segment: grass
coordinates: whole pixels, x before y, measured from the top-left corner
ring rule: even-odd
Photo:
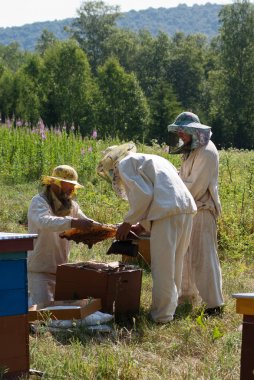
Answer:
[[[149,320],[148,316],[151,299],[151,274],[149,268],[145,267],[143,273],[140,314],[128,324],[112,322],[112,332],[108,334],[90,333],[85,328],[77,328],[57,334],[43,328],[30,335],[30,367],[44,372],[44,378],[52,380],[62,379],[69,380],[137,380],[239,380],[240,363],[241,333],[240,328],[242,316],[235,313],[235,301],[232,297],[232,293],[253,291],[254,283],[253,269],[254,217],[253,213],[254,197],[253,170],[254,152],[232,150],[220,152],[220,192],[223,210],[218,226],[219,255],[222,267],[225,310],[222,317],[204,318],[202,307],[192,308],[188,305],[183,305],[177,309],[177,317],[172,323],[165,325],[156,325]],[[32,196],[37,193],[39,184],[38,180],[41,174],[50,174],[54,165],[62,163],[73,164],[80,174],[80,182],[85,184],[85,191],[79,190],[78,201],[83,211],[98,221],[112,223],[120,222],[129,205],[116,197],[111,190],[109,185],[98,178],[95,173],[95,165],[99,159],[101,150],[116,141],[106,141],[80,140],[79,136],[72,136],[71,144],[66,135],[60,136],[48,131],[48,139],[41,141],[37,135],[26,132],[17,131],[21,136],[16,136],[13,130],[9,132],[0,128],[0,147],[3,154],[0,173],[0,230],[7,232],[27,232],[26,215]],[[105,253],[111,241],[96,244],[91,250],[81,244],[73,244],[70,262],[93,260],[104,261],[113,261],[118,257],[108,257]],[[162,148],[156,145],[149,147],[140,145],[139,150],[168,157]],[[33,160],[23,156],[27,153],[17,145],[21,138]],[[179,157],[169,157],[177,167],[180,163]],[[39,158],[42,148],[44,163]],[[93,146],[93,151],[88,153],[89,146]],[[81,148],[86,150],[86,154],[82,155]]]

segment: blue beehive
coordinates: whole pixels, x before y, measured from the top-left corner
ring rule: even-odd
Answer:
[[[37,235],[2,233],[0,231],[0,343],[0,368],[7,369],[7,374],[2,378],[16,378],[28,373],[29,369],[29,342],[28,319],[28,301],[27,278],[27,262],[26,264],[27,250],[33,249],[33,240]]]
[[[25,254],[19,254],[19,259],[15,257],[18,255],[9,253],[2,256],[0,253],[0,316],[5,316],[25,314],[28,312],[27,279],[27,268]]]

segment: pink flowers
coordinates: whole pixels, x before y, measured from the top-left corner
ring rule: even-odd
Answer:
[[[46,138],[46,131],[45,126],[42,119],[40,119],[38,123],[39,132],[41,136],[41,137],[44,141]]]
[[[81,155],[84,156],[86,152],[85,148],[83,146],[81,149]],[[90,147],[87,148],[87,152],[90,153],[92,153],[93,149],[91,145]]]
[[[97,132],[95,129],[92,133],[92,138],[95,139],[97,138]]]

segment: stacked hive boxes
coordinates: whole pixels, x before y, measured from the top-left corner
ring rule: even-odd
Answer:
[[[7,379],[15,379],[24,374],[27,374],[29,370],[29,338],[28,323],[27,276],[26,251],[33,248],[33,239],[37,235],[15,234],[0,233],[0,343],[0,378]]]

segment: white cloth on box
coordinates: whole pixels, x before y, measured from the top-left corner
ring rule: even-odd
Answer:
[[[74,320],[53,320],[49,321],[48,326],[51,327],[64,328],[68,328],[78,326],[76,327],[83,326],[95,326],[104,324],[109,322],[113,320],[113,315],[105,313],[99,312],[101,311],[97,311],[87,316],[82,319]]]
[[[97,325],[95,326],[87,326],[86,328],[86,332],[91,334],[100,332],[101,333],[108,333],[112,332],[112,327],[108,325]],[[51,333],[58,333],[64,329],[65,329],[72,333],[75,327],[73,324],[72,326],[66,327],[53,327],[49,326],[48,329]]]
[[[55,285],[55,274],[58,265],[67,263],[70,252],[70,242],[66,239],[59,238],[59,234],[65,230],[71,228],[71,218],[86,218],[86,216],[81,210],[76,202],[72,201],[73,205],[70,216],[61,217],[55,216],[50,206],[45,199],[45,198],[38,194],[32,200],[28,212],[28,229],[29,233],[35,233],[39,235],[34,241],[34,249],[28,252],[27,264],[28,270],[28,285],[31,299],[34,304],[47,302],[53,300]]]
[[[102,324],[107,323],[113,320],[113,315],[105,313],[98,311],[96,311],[96,312],[82,319],[81,318],[80,324],[83,326],[93,326]]]
[[[210,140],[208,144],[192,151],[184,161],[180,170],[180,176],[192,194],[197,204],[198,213],[194,216],[192,234],[189,248],[184,260],[184,264],[182,286],[182,299],[197,300],[199,295],[208,308],[217,307],[223,305],[222,284],[221,270],[217,252],[217,233],[216,218],[221,214],[221,206],[218,191],[218,177],[219,157],[217,149]]]

